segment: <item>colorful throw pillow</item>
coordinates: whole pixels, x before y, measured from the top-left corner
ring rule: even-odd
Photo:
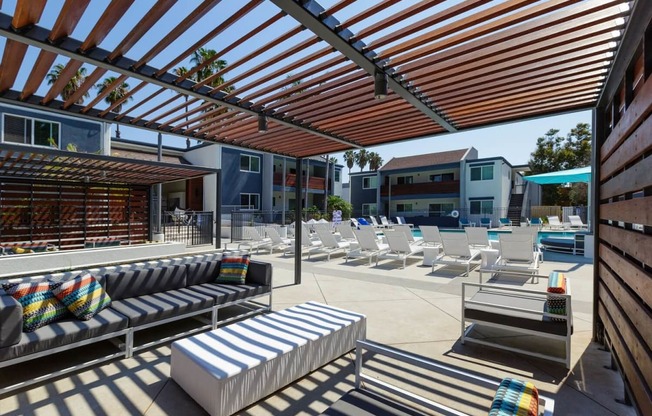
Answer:
[[[565,273],[553,272],[549,275],[547,291],[549,293],[547,303],[547,312],[553,314],[566,315],[566,298],[562,296],[556,296],[553,294],[566,294],[567,286]],[[565,318],[550,318],[554,321],[565,321]]]
[[[15,283],[7,283],[2,285],[5,292],[13,297],[22,305],[23,311],[23,332],[32,332],[41,327],[65,317],[69,313],[65,305],[54,296],[52,290],[57,288],[59,283],[45,281],[41,282]]]
[[[73,279],[62,282],[58,287],[52,290],[54,296],[64,304],[70,312],[74,314],[79,320],[88,320],[110,304],[111,300],[100,283],[90,274],[79,275]]]
[[[510,415],[521,416],[537,416],[539,403],[538,392],[537,388],[530,382],[525,382],[511,378],[504,378],[500,384],[494,398],[489,414],[491,416],[506,416]]]
[[[220,271],[215,283],[244,284],[250,260],[248,254],[225,254],[222,258],[220,266]]]

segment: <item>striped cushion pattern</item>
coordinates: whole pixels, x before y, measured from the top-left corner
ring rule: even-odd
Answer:
[[[566,277],[564,273],[557,272],[553,272],[549,275],[547,291],[549,293],[553,293],[566,294]]]
[[[567,289],[565,273],[553,272],[549,275],[547,292],[549,292],[547,304],[547,312],[554,314],[566,315],[566,297],[556,296],[553,294],[565,294]],[[566,321],[562,318],[550,318],[554,321]]]
[[[215,283],[220,283],[243,284],[245,283],[248,268],[250,260],[248,254],[242,254],[235,255],[229,254],[225,254],[222,258],[220,266],[220,271]]]
[[[3,289],[21,304],[23,309],[23,332],[32,332],[41,327],[63,318],[69,313],[65,305],[54,296],[52,290],[57,288],[59,283],[45,281],[41,282],[17,283],[9,283],[3,284]]]
[[[84,274],[76,277],[70,280],[65,281],[52,291],[55,297],[63,303],[71,313],[81,320],[88,320],[110,304],[111,300],[109,296],[99,282],[91,274]]]
[[[538,392],[535,386],[529,382],[525,382],[511,378],[504,378],[500,384],[494,398],[489,414],[491,416],[507,416],[511,415],[518,416],[538,416]]]

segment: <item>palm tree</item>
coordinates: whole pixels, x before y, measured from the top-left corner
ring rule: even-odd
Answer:
[[[227,61],[221,59],[217,59],[196,72],[193,76],[193,78],[197,83],[211,76],[217,72],[224,69],[228,65]],[[214,49],[200,48],[194,52],[190,60],[194,65],[195,68],[214,58],[217,53]],[[208,84],[209,86],[216,87],[224,83],[224,78],[220,76],[212,80]],[[234,87],[230,87],[225,90],[232,90]]]
[[[356,162],[359,167],[361,172],[363,171],[369,160],[369,153],[365,149],[361,149],[356,155]]]
[[[369,160],[369,166],[371,171],[376,171],[381,167],[383,163],[383,159],[382,158],[378,153],[374,152],[370,152],[368,156]]]
[[[350,150],[349,150],[344,153],[343,157],[346,164],[349,170],[349,175],[351,171],[356,162],[356,155],[354,151]]]
[[[122,82],[122,83],[109,92],[103,100],[110,105],[111,105],[123,99],[129,92],[130,87],[128,83]],[[111,76],[104,79],[103,82],[96,84],[95,88],[96,87],[98,91],[98,95],[102,93],[112,84],[116,81],[116,77]],[[122,108],[123,103],[119,103],[111,112],[120,113]],[[120,138],[119,124],[116,124],[116,138]],[[127,99],[128,100],[134,99],[130,95]]]
[[[70,79],[59,95],[60,95],[65,102],[77,91],[84,82],[86,78],[86,68],[80,67]],[[59,78],[65,67],[63,64],[56,64],[46,76],[48,85],[54,84]],[[74,103],[79,105],[83,104],[85,98],[89,97],[89,93],[87,91]]]
[[[173,72],[178,76],[185,76],[189,71],[185,66],[181,66],[179,67],[174,69]],[[186,144],[187,148],[189,148],[191,144],[190,139],[186,137]],[[184,95],[184,99],[187,104],[188,99],[188,95]],[[185,110],[185,112],[187,115],[188,111],[188,106],[186,105]],[[188,116],[186,115],[186,121],[188,121]]]

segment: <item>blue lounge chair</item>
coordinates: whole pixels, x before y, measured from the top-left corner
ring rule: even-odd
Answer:
[[[481,218],[480,221],[480,226],[483,227],[491,228],[492,226],[492,222],[490,218]]]
[[[460,218],[459,220],[459,224],[460,228],[469,227],[475,227],[475,222],[471,222],[466,218]]]
[[[508,226],[512,226],[512,221],[508,218],[504,217],[499,219],[500,225],[501,227]]]
[[[541,218],[537,217],[533,217],[535,218],[529,219],[527,220],[528,224],[528,226],[534,226],[540,228],[543,226],[543,222],[542,222]]]
[[[367,220],[361,217],[356,221],[358,221],[358,225],[371,225]]]

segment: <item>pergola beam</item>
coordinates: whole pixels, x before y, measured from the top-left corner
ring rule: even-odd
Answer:
[[[331,15],[326,15],[323,7],[313,0],[302,2],[297,2],[293,0],[271,0],[275,5],[306,27],[373,77],[377,71],[387,75],[388,87],[418,110],[450,132],[458,130],[438,112],[436,107],[423,101],[405,86],[392,76],[394,71],[374,60],[376,54],[372,51],[363,51],[365,44],[358,40],[352,44],[350,40],[354,39],[352,33],[346,29],[341,29],[337,20]]]
[[[67,37],[63,39],[55,45],[48,41],[48,36],[52,33],[48,29],[35,25],[28,30],[17,32],[11,28],[12,17],[0,12],[0,34],[8,39],[89,64],[132,78],[165,88],[188,96],[203,100],[244,113],[256,116],[264,114],[275,123],[356,148],[363,147],[355,142],[304,125],[272,114],[267,114],[253,108],[251,103],[239,103],[239,98],[226,99],[226,94],[219,92],[211,95],[209,86],[193,89],[194,83],[186,80],[178,84],[174,82],[179,76],[168,73],[156,78],[157,69],[145,64],[135,69],[136,61],[125,57],[120,57],[114,62],[107,61],[112,52],[99,48],[95,48],[83,53],[81,47],[83,43],[77,40]],[[124,122],[113,120],[128,126]]]

